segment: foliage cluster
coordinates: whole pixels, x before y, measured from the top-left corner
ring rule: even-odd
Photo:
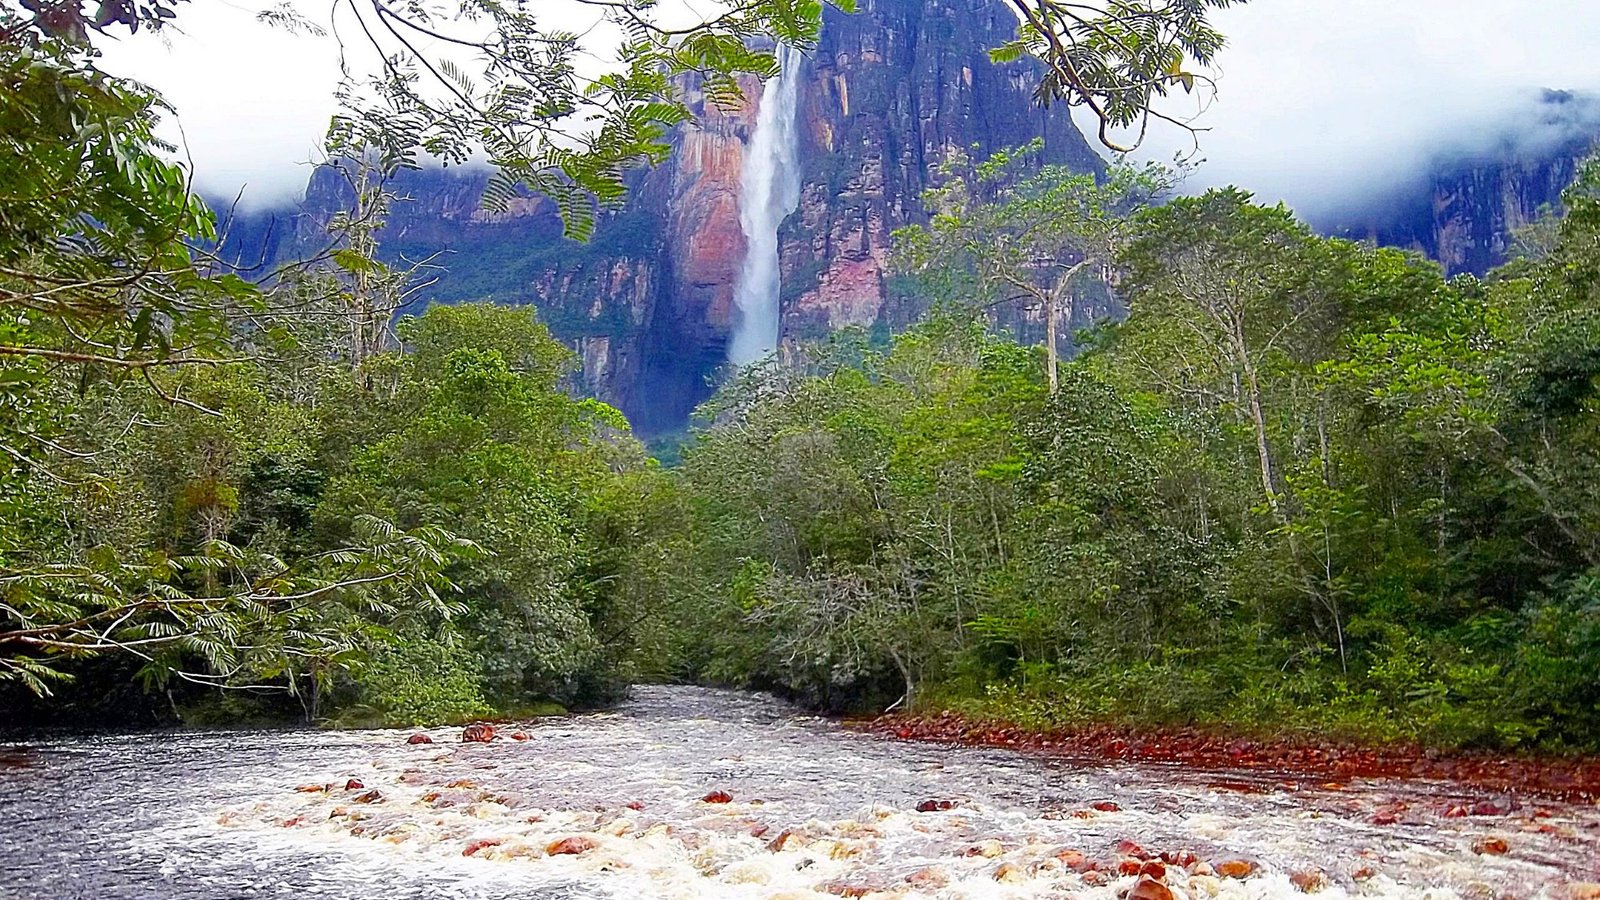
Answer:
[[[681,467],[696,567],[676,601],[685,622],[674,661],[685,676],[779,688],[838,709],[917,704],[982,709],[1043,726],[1103,720],[1329,733],[1454,745],[1594,750],[1600,743],[1600,502],[1593,489],[1600,452],[1596,287],[1600,282],[1600,162],[1590,162],[1567,194],[1559,240],[1544,258],[1518,260],[1485,279],[1444,279],[1436,265],[1406,253],[1318,237],[1291,215],[1230,188],[1131,212],[1118,226],[1111,280],[1130,315],[1085,337],[1086,351],[1061,366],[1053,393],[1037,351],[991,334],[979,303],[952,306],[878,350],[850,335],[785,364],[773,363],[725,387]],[[1001,221],[1009,196],[960,208],[909,239],[910,256],[939,285],[984,284],[983,260],[970,253],[918,253],[935,242],[996,247]],[[1042,203],[1103,187],[1061,181],[1062,193],[1029,190]]]

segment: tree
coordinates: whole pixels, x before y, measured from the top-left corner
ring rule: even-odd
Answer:
[[[1102,144],[1116,152],[1129,152],[1142,144],[1152,118],[1195,131],[1190,123],[1154,109],[1154,103],[1178,87],[1191,94],[1198,84],[1211,88],[1210,78],[1187,69],[1188,64],[1209,65],[1224,44],[1223,36],[1208,24],[1210,11],[1243,4],[1244,0],[1112,0],[1102,3],[1085,3],[1072,0],[1008,0],[1024,22],[1015,41],[995,51],[997,59],[1012,59],[1025,53],[1045,63],[1047,74],[1037,92],[1043,102],[1061,101],[1088,109],[1098,122],[1097,135]],[[1133,138],[1125,143],[1113,136],[1116,129],[1135,127]]]
[[[1114,258],[1132,234],[1130,217],[1168,191],[1176,180],[1172,172],[1157,166],[1113,165],[1104,178],[1051,165],[1029,175],[1028,164],[1042,146],[1037,144],[1015,151],[1002,151],[974,168],[964,154],[955,153],[940,167],[944,182],[928,191],[924,201],[934,214],[928,226],[908,226],[895,233],[897,265],[905,271],[925,275],[935,272],[943,276],[966,265],[973,279],[974,301],[987,306],[1021,300],[1039,309],[1045,320],[1046,376],[1052,395],[1058,390],[1059,319],[1073,297],[1084,298],[1094,289],[1107,290]]]

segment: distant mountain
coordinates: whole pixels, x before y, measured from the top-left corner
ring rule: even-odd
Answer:
[[[698,122],[678,130],[668,162],[636,177],[627,207],[607,215],[591,244],[566,242],[550,205],[531,199],[502,214],[485,214],[478,201],[488,173],[470,170],[408,172],[395,187],[411,201],[397,204],[380,239],[385,255],[417,258],[442,250],[449,271],[425,299],[446,302],[489,297],[504,303],[535,303],[556,334],[579,351],[583,389],[619,406],[643,435],[675,430],[713,389],[708,380],[723,363],[734,315],[733,288],[746,251],[739,213],[741,171],[758,112],[761,85],[751,80],[744,108],[730,111],[708,105],[696,82],[683,85]],[[1039,74],[1033,63],[995,64],[987,51],[1013,36],[1017,20],[1001,0],[862,0],[853,16],[828,10],[820,44],[805,60],[799,92],[800,207],[780,228],[782,334],[785,340],[813,337],[847,325],[891,327],[912,313],[889,308],[885,263],[893,229],[926,219],[920,197],[947,150],[975,148],[982,155],[1042,138],[1047,161],[1099,172],[1105,165],[1072,123],[1066,108],[1039,109],[1031,99]],[[302,209],[290,215],[243,217],[227,249],[236,256],[287,255],[311,245],[331,214],[347,202],[349,190],[337,173],[324,168],[313,175]]]
[[[1464,125],[1459,149],[1437,154],[1424,176],[1398,195],[1374,199],[1363,211],[1313,223],[1327,233],[1420,251],[1441,263],[1449,273],[1482,273],[1504,262],[1515,230],[1536,219],[1541,208],[1558,205],[1561,193],[1574,178],[1578,162],[1590,153],[1600,135],[1600,98],[1564,91],[1543,91],[1525,108],[1515,110],[1498,126],[1477,134]]]

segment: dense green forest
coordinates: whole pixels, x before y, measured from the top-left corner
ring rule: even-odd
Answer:
[[[719,627],[684,630],[683,663],[696,676],[779,686],[830,706],[903,701],[1046,726],[1105,721],[1315,733],[1448,744],[1592,749],[1600,735],[1600,597],[1596,597],[1596,276],[1600,274],[1600,164],[1590,162],[1566,196],[1566,217],[1530,231],[1526,256],[1485,279],[1444,279],[1435,264],[1410,254],[1317,237],[1283,208],[1261,207],[1233,188],[1146,208],[1124,221],[1111,275],[1129,316],[1085,335],[1085,350],[1047,379],[1039,351],[990,332],[970,305],[951,304],[884,349],[841,338],[799,362],[750,373],[719,395],[714,423],[687,454],[679,477],[694,530],[694,565],[678,600]],[[968,254],[943,253],[927,277],[935,294],[960,286],[982,299],[986,272],[1007,273],[1003,250],[1037,236],[1028,219],[998,216],[998,207],[1064,202],[1106,189],[1061,175],[1045,193],[1032,181],[902,236],[912,251],[953,234],[976,233]],[[1077,219],[1105,232],[1101,215]],[[1081,204],[1047,218],[1057,226]]]
[[[382,176],[420,149],[450,157],[463,109],[379,91],[389,112],[336,119],[331,144],[359,199],[331,225],[325,254],[254,281],[209,255],[220,227],[153,130],[163,107],[144,87],[100,72],[70,25],[16,21],[0,44],[0,666],[0,710],[13,722],[308,719],[341,725],[435,722],[607,703],[640,678],[773,688],[829,710],[954,709],[1048,728],[1083,723],[1182,724],[1562,751],[1600,748],[1600,161],[1585,165],[1558,213],[1526,230],[1517,260],[1486,278],[1448,279],[1421,257],[1317,236],[1290,214],[1233,189],[1176,197],[1174,172],[1116,165],[1104,179],[1034,165],[1027,147],[981,163],[954,156],[929,200],[933,220],[896,236],[900,287],[930,311],[919,325],[889,340],[849,331],[729,376],[670,468],[650,459],[615,409],[568,392],[574,359],[529,309],[465,303],[391,321],[428,273],[380,263],[374,236],[390,202]],[[548,165],[522,152],[507,181],[558,195],[579,237],[627,164],[654,157],[682,108],[652,103],[604,144]],[[771,58],[743,50],[753,18],[695,45],[648,45],[622,94],[642,103],[661,89],[661,65],[761,74]],[[1051,339],[1030,347],[992,325],[1005,305],[1042,320]],[[821,11],[765,3],[802,41]],[[1148,91],[1107,104],[1104,121],[1134,121]],[[1125,313],[1067,340],[1084,307]],[[488,127],[518,122],[516,109],[490,109]],[[1189,53],[1202,59],[1221,42],[1207,31]],[[128,6],[158,22],[162,4]]]

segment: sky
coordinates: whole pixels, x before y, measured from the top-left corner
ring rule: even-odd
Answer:
[[[1216,14],[1216,23],[1230,41],[1217,62],[1218,92],[1198,121],[1201,164],[1191,185],[1240,184],[1267,201],[1283,200],[1310,218],[1328,218],[1396,188],[1423,173],[1438,156],[1472,151],[1500,139],[1541,88],[1600,93],[1600,3],[1595,0],[1255,0]],[[106,49],[105,69],[138,78],[158,89],[178,111],[182,133],[171,132],[194,161],[198,186],[210,196],[242,194],[248,207],[291,202],[303,188],[334,107],[332,92],[338,80],[338,49],[331,39],[285,34],[254,21],[265,0],[196,0],[180,8],[182,33],[125,37]],[[1140,155],[1161,159],[1193,148],[1189,136],[1170,129],[1153,133]],[[539,0],[569,27],[585,28],[594,15],[560,11],[561,0]],[[318,0],[299,0],[304,12],[327,8]]]

